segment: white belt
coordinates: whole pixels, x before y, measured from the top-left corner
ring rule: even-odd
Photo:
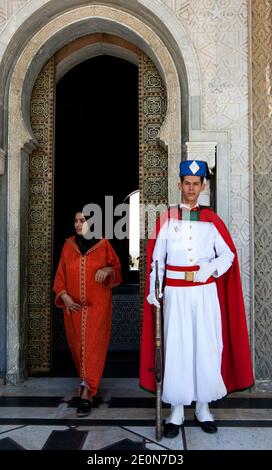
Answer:
[[[177,271],[171,270],[166,269],[166,277],[172,279],[180,279],[184,280],[185,278],[187,281],[187,276],[189,275],[185,274],[188,272]],[[192,276],[198,271],[190,271],[190,272]]]

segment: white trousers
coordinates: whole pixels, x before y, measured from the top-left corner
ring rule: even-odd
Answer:
[[[217,292],[216,283],[201,286],[185,287],[174,287],[166,286],[164,293],[164,339],[165,357],[163,391],[162,400],[173,405],[190,405],[192,401],[206,403],[223,397],[227,392],[226,388],[221,375],[221,362],[223,345],[220,307]]]

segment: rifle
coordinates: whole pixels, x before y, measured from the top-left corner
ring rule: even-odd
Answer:
[[[156,388],[156,439],[161,441],[162,435],[162,407],[161,403],[162,381],[162,335],[161,312],[161,307],[156,307],[155,330],[155,366]],[[160,290],[158,271],[158,262],[156,259],[155,264],[156,273],[155,284],[155,290],[156,298],[160,303],[160,296],[159,298]]]

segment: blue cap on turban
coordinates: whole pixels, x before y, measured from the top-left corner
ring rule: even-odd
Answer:
[[[210,175],[208,165],[206,161],[196,160],[185,160],[180,163],[180,177],[183,176],[196,176],[205,177],[206,179],[210,179]]]

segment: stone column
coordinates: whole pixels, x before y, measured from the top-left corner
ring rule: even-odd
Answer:
[[[271,202],[272,186],[272,100],[271,92],[272,80],[272,0],[251,0],[251,6],[252,12],[251,21],[252,71],[252,95],[253,173],[254,245],[254,287],[255,291],[254,314],[254,347],[255,373],[256,379],[262,382],[261,388],[272,389],[272,344],[271,340],[272,334],[272,298],[271,294],[272,276],[272,206]]]
[[[7,175],[5,171],[5,162],[6,158],[5,153],[0,147],[0,293],[1,291],[0,300],[0,386],[4,381],[6,366],[6,312],[7,308],[6,301],[6,294],[7,290],[6,275],[7,266],[6,259],[7,239],[6,232],[7,224],[6,220],[7,190]]]

